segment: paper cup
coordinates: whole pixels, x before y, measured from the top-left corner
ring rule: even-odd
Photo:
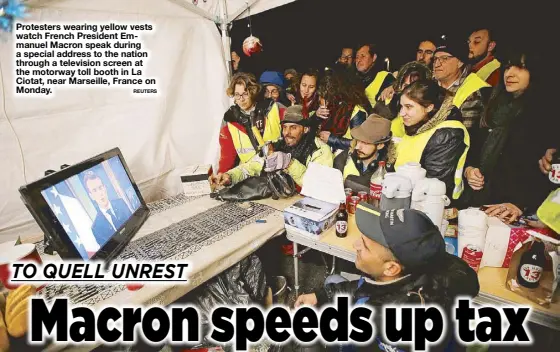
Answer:
[[[16,246],[14,241],[0,244],[0,281],[7,289],[12,290],[20,286],[15,284],[10,284],[8,280],[11,277],[10,264],[20,261],[33,261],[41,265],[42,261],[41,258],[34,244],[21,244]]]

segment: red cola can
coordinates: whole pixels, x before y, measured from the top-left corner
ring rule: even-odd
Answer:
[[[465,245],[461,258],[476,272],[478,272],[483,254],[482,250],[477,246],[475,245],[470,244],[466,246]]]
[[[367,202],[368,202],[369,198],[369,196],[368,192],[363,191],[359,191],[361,192],[358,192],[358,196],[360,199],[360,201]]]
[[[349,214],[355,214],[357,205],[359,204],[360,200],[361,199],[357,196],[352,196],[347,204],[348,204],[347,209]]]
[[[345,188],[344,191],[345,191],[346,199],[346,204],[350,204],[349,203],[353,194],[353,190],[350,188]]]

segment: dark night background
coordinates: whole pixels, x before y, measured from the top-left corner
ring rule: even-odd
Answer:
[[[356,46],[360,43],[371,42],[378,46],[380,57],[390,57],[392,71],[397,70],[402,64],[414,60],[418,43],[425,38],[436,40],[443,34],[462,37],[466,41],[473,25],[490,26],[497,44],[497,54],[505,52],[508,47],[522,42],[545,55],[551,56],[558,42],[556,27],[559,20],[549,2],[541,1],[438,1],[354,0],[298,0],[292,3],[251,17],[253,35],[261,39],[264,51],[248,59],[242,52],[241,46],[244,39],[250,35],[247,18],[234,22],[230,32],[232,39],[232,47],[241,57],[242,68],[258,75],[265,69],[282,71],[292,67],[300,70],[310,67],[321,68],[334,63],[340,54],[341,47],[347,45]]]

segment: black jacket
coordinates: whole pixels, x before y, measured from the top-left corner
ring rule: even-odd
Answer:
[[[328,139],[328,144],[334,151],[339,149],[344,150],[348,150],[350,147],[352,139],[345,138],[343,137],[339,137],[333,134],[331,134]],[[354,117],[350,119],[350,124],[349,128],[352,129],[359,126],[366,120],[367,116],[366,112],[360,110]]]
[[[357,77],[361,80],[364,90],[372,83],[376,76],[382,69],[381,65],[376,63],[367,73],[363,73],[356,71]],[[382,84],[377,95],[376,94],[375,100],[377,101],[382,92],[388,87],[392,85],[396,78],[390,73],[385,79]]]
[[[327,285],[316,293],[319,306],[333,302],[336,295],[349,295],[353,303],[367,301],[364,303],[376,309],[374,319],[377,337],[381,338],[381,331],[383,327],[383,311],[382,306],[386,305],[421,304],[423,299],[426,304],[437,304],[445,310],[447,319],[447,335],[439,346],[430,346],[430,351],[442,350],[448,343],[451,337],[451,333],[454,329],[453,308],[455,304],[455,299],[460,296],[475,297],[480,290],[477,274],[460,258],[450,255],[446,255],[444,262],[437,265],[436,272],[431,273],[411,274],[393,283],[382,285],[369,280],[353,281]],[[397,346],[403,350],[410,350],[405,346]],[[378,343],[374,343],[375,348],[379,348]],[[371,352],[371,345],[367,349]]]
[[[347,188],[352,188],[355,192],[364,191],[369,192],[370,182],[371,177],[378,168],[380,160],[387,162],[388,156],[387,154],[389,143],[387,143],[384,148],[378,151],[377,159],[371,162],[365,170],[363,170],[362,163],[358,158],[356,152],[353,152],[350,156],[348,151],[343,152],[336,156],[333,163],[333,167],[343,172],[349,158],[351,158],[353,162],[360,174],[361,175],[348,175],[344,182],[344,186]],[[389,172],[394,171],[392,164],[387,164],[385,169]]]

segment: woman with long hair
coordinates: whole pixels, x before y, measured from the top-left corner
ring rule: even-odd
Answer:
[[[395,165],[395,170],[409,162],[419,162],[426,171],[426,176],[430,178],[437,178],[446,184],[447,194],[450,198],[458,199],[463,189],[462,172],[470,142],[469,134],[461,121],[460,111],[453,106],[452,98],[433,80],[419,80],[406,87],[403,91],[401,97],[401,109],[399,114],[402,118],[405,134],[397,143],[397,155]]]
[[[302,105],[303,109],[303,114],[306,119],[313,116],[319,107],[319,100],[317,90],[320,79],[319,71],[313,69],[309,69],[302,72],[297,78],[293,80],[295,82],[295,86],[291,90],[296,93],[291,100],[293,105]]]
[[[546,176],[540,173],[536,164],[542,155],[554,142],[552,114],[544,110],[545,100],[539,58],[529,50],[518,50],[509,53],[505,61],[503,79],[495,88],[480,123],[480,129],[473,137],[473,144],[464,174],[468,187],[462,200],[465,205],[474,206],[488,205],[487,213],[492,216],[497,216],[505,222],[513,222],[524,213],[534,213],[540,204],[552,190]]]
[[[326,143],[335,150],[339,149],[346,150],[350,147],[351,139],[350,130],[362,124],[366,119],[368,115],[369,101],[362,87],[358,81],[355,74],[349,70],[339,68],[328,72],[320,83],[318,91],[320,106],[316,114],[319,121],[319,135],[322,141]]]

